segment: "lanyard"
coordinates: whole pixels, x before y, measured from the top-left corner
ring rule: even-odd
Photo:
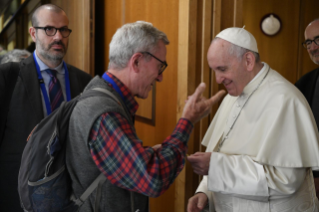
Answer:
[[[110,77],[105,73],[104,73],[102,77],[104,80],[112,84],[113,87],[121,97],[124,102],[125,102],[125,100],[123,94],[118,86],[112,78]]]
[[[37,72],[38,78],[43,96],[47,112],[47,115],[49,115],[52,113],[51,106],[45,86],[43,78],[41,74],[40,68],[37,62],[35,54],[37,53],[34,50],[33,57],[34,59]],[[70,85],[69,78],[68,70],[67,69],[66,64],[63,60],[63,65],[65,72],[65,84],[67,101],[70,101],[71,99]]]
[[[104,73],[102,77],[105,81],[112,84],[112,86],[121,97],[123,101],[124,103],[125,101],[125,100],[122,92],[114,80],[109,76],[105,73]],[[131,115],[131,119],[134,125],[135,119],[134,115]],[[125,106],[126,110],[129,111],[131,111],[127,108],[126,104]]]

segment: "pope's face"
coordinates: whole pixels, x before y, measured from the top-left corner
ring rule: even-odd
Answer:
[[[308,25],[305,31],[305,40],[314,40],[314,39],[319,37],[319,21],[315,21]],[[319,65],[319,46],[312,42],[310,48],[308,49],[307,50],[309,54],[310,57],[315,64]]]
[[[229,54],[228,50],[231,44],[224,40],[220,39],[214,41],[209,48],[207,57],[209,65],[215,73],[216,81],[219,84],[223,84],[231,96],[238,96],[242,93],[244,88],[249,82],[249,77],[244,67],[243,61],[241,61],[234,56]]]

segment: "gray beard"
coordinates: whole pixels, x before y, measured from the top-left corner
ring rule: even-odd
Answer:
[[[53,62],[54,63],[58,63],[58,64],[62,62],[63,58],[65,55],[67,47],[63,45],[64,47],[65,52],[59,52],[58,54],[54,55],[54,54],[52,55],[49,53],[50,47],[52,44],[49,45],[47,49],[44,44],[37,38],[36,39],[36,44],[37,52],[45,59]]]
[[[55,55],[51,55],[41,49],[39,52],[40,55],[47,60],[53,61],[56,62],[60,62],[62,61],[65,54],[63,53]]]

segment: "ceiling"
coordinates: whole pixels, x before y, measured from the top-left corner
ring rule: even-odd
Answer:
[[[14,1],[12,0],[0,0],[0,16],[2,14],[8,5],[9,5],[11,1]]]

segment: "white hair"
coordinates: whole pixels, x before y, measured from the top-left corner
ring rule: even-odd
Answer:
[[[152,53],[157,46],[159,41],[162,40],[166,46],[170,43],[165,33],[161,31],[156,28],[150,23],[142,21],[136,21],[138,22],[126,24],[119,28],[113,36],[111,41],[109,45],[109,68],[120,69],[125,68],[128,62],[133,55],[138,52],[150,52]]]
[[[19,62],[28,57],[32,54],[26,50],[15,49],[11,51],[10,51],[4,55],[3,56],[1,59],[1,63],[0,64],[3,64],[9,62]]]

